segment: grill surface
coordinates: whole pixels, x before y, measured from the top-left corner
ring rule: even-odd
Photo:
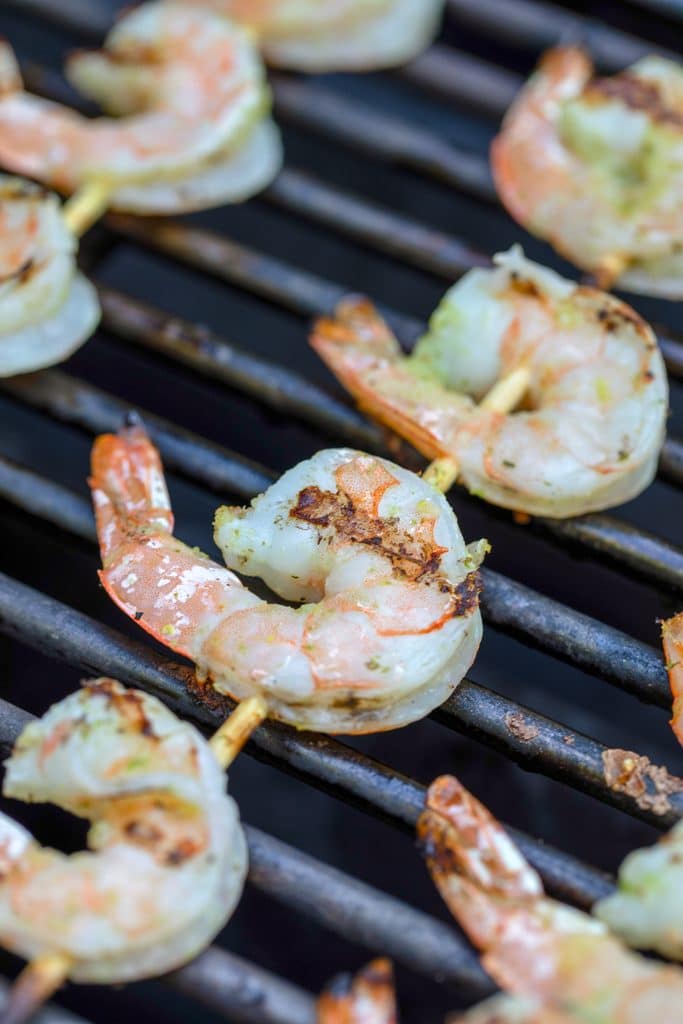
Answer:
[[[447,282],[519,239],[529,254],[570,274],[543,245],[525,235],[496,207],[485,152],[496,122],[544,44],[579,33],[608,70],[652,49],[670,47],[681,26],[665,19],[667,0],[632,0],[615,28],[584,17],[578,9],[525,0],[449,0],[449,18],[440,43],[406,70],[380,76],[316,79],[274,75],[275,107],[285,135],[289,166],[264,196],[247,204],[163,224],[111,216],[83,242],[81,262],[101,287],[104,327],[66,367],[4,382],[1,391],[0,512],[4,534],[0,581],[0,651],[4,684],[0,706],[0,745],[5,753],[27,718],[74,688],[81,674],[106,673],[152,691],[207,731],[215,727],[229,706],[208,710],[186,695],[190,671],[142,639],[97,589],[93,523],[85,483],[92,434],[116,427],[131,404],[141,410],[169,469],[179,537],[209,549],[211,516],[218,500],[248,500],[280,472],[322,446],[342,443],[383,452],[385,437],[353,410],[306,344],[307,319],[355,288],[379,299],[405,345],[411,345]],[[250,879],[242,904],[217,946],[166,981],[136,985],[106,997],[97,988],[68,988],[59,1000],[94,1022],[120,1020],[125,1012],[150,1022],[193,1019],[220,1020],[313,1024],[312,996],[329,975],[380,951],[396,958],[404,1023],[439,1019],[446,1008],[467,1004],[491,988],[472,951],[447,920],[413,848],[411,834],[427,780],[452,770],[506,821],[552,892],[584,908],[611,888],[611,871],[630,847],[648,842],[683,811],[682,794],[674,794],[663,814],[606,784],[603,757],[611,746],[632,749],[679,773],[682,759],[661,711],[670,703],[654,620],[675,611],[683,585],[681,538],[683,447],[676,437],[683,358],[683,321],[672,305],[636,298],[633,305],[656,323],[671,376],[673,416],[657,482],[638,500],[609,514],[519,528],[509,516],[457,491],[451,497],[466,537],[488,536],[495,547],[484,572],[485,639],[469,679],[431,719],[394,734],[342,742],[266,724],[231,771],[231,788],[249,825]],[[99,35],[111,19],[110,6],[89,0],[8,0],[0,14],[0,30],[16,45],[32,88],[78,102],[55,73],[64,49]],[[82,827],[52,808],[31,808],[5,801],[3,807],[64,850],[83,845]],[[51,1010],[47,1024],[69,1024],[61,1011]],[[398,457],[416,467],[416,456],[402,446]]]

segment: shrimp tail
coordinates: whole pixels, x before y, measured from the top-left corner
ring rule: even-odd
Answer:
[[[416,385],[414,376],[407,369],[401,348],[394,334],[368,299],[358,296],[347,296],[337,306],[332,317],[319,318],[315,323],[309,340],[312,347],[355,400],[362,411],[407,440],[427,458],[432,459],[449,454],[448,448],[441,444],[431,428],[432,414],[429,409],[423,422],[416,399]],[[389,391],[377,385],[388,378],[394,381]]]
[[[335,978],[325,990],[318,1001],[317,1014],[317,1024],[397,1024],[397,1012],[391,960],[380,958],[371,962],[354,976],[344,974]]]
[[[103,563],[106,568],[122,544],[130,538],[151,532],[173,533],[174,522],[160,458],[141,423],[135,422],[120,431],[118,435],[107,434],[97,437],[92,452],[90,486],[92,490],[96,516],[97,529]]]
[[[670,723],[679,742],[683,745],[683,611],[662,623],[662,639],[665,659],[673,700],[672,716]]]
[[[475,799],[454,776],[441,776],[434,781],[428,790],[425,810],[419,818],[417,828],[418,840],[433,880],[447,905],[475,945],[484,950],[492,946],[498,938],[500,924],[511,908],[531,905],[543,896],[542,884],[537,874],[523,858],[500,824],[480,802]]]

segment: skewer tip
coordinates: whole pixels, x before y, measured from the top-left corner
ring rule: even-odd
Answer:
[[[40,957],[28,964],[22,971],[12,987],[5,1005],[0,1014],[0,1024],[24,1024],[29,1021],[51,995],[60,988],[67,978],[72,965],[72,959],[64,954],[56,953]]]

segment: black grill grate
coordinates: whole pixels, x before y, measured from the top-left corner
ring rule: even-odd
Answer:
[[[414,296],[423,316],[442,287],[518,236],[530,253],[551,262],[547,249],[514,231],[496,207],[484,149],[470,144],[489,135],[494,124],[472,119],[499,116],[522,81],[521,73],[489,63],[496,46],[525,51],[525,68],[539,47],[578,32],[607,70],[626,64],[651,49],[643,40],[560,7],[528,0],[449,0],[448,36],[465,30],[478,53],[463,52],[443,42],[397,74],[345,81],[274,75],[276,110],[301,168],[289,166],[263,197],[241,209],[158,223],[111,215],[83,244],[83,262],[100,280],[104,332],[70,364],[79,376],[56,369],[2,383],[2,409],[9,422],[0,457],[0,515],[10,537],[37,545],[32,559],[8,551],[4,568],[27,576],[34,585],[0,574],[0,630],[7,638],[2,656],[15,700],[37,709],[73,688],[74,671],[111,675],[160,695],[173,709],[209,731],[222,719],[228,704],[210,711],[187,696],[188,668],[153,650],[95,595],[93,517],[84,491],[85,453],[92,434],[116,428],[131,403],[140,408],[168,468],[183,481],[179,535],[188,538],[181,509],[221,497],[249,499],[276,475],[250,456],[288,466],[321,445],[340,442],[384,452],[384,435],[355,412],[306,350],[304,318],[328,311],[348,288],[333,281],[340,266],[346,279],[412,309]],[[458,492],[452,498],[468,539],[485,532],[503,552],[502,566],[484,569],[483,611],[488,624],[543,654],[533,688],[520,679],[531,662],[524,649],[505,638],[493,689],[467,679],[433,718],[466,741],[426,724],[392,738],[351,745],[266,724],[247,748],[255,757],[410,833],[422,802],[423,786],[370,754],[386,752],[422,776],[462,765],[486,799],[486,771],[512,772],[506,758],[656,827],[671,825],[683,811],[682,794],[673,794],[664,813],[607,784],[604,762],[608,745],[585,733],[596,728],[652,755],[673,750],[662,714],[635,708],[626,694],[662,709],[669,705],[668,684],[656,643],[655,613],[669,614],[683,586],[683,550],[657,533],[680,520],[683,444],[670,433],[652,492],[627,510],[562,523],[538,519],[528,530],[511,525],[510,517]],[[250,827],[251,883],[257,890],[353,944],[391,955],[403,966],[449,987],[448,998],[466,1003],[490,987],[466,941],[439,919]],[[313,1000],[306,991],[216,946],[170,979],[172,987],[224,1018],[270,1024],[313,1022]],[[0,27],[20,47],[35,34],[58,27],[71,42],[101,35],[111,15],[92,0],[8,0]],[[516,830],[516,837],[552,892],[584,908],[610,889],[609,875]],[[21,680],[29,649],[72,666],[70,687],[43,686],[37,695]],[[683,375],[683,345],[667,305],[635,300],[636,307],[672,322],[657,328],[672,379]],[[497,691],[506,688],[540,698],[546,685],[577,726],[569,727]],[[0,700],[0,746],[7,751],[29,712]],[[31,88],[75,100],[54,72],[34,65],[26,69]],[[423,318],[383,307],[402,341],[409,346],[422,329]],[[509,818],[544,822],[558,815],[547,805],[535,816],[517,805]],[[595,716],[573,706],[562,680],[597,706]],[[54,580],[54,568],[71,558],[81,567],[72,580]],[[577,805],[595,822],[623,820],[586,802]],[[464,240],[426,223],[422,203],[432,223],[465,223]],[[414,738],[438,736],[435,759],[422,755]],[[297,963],[296,978],[314,990],[322,979]],[[606,834],[595,838],[595,860],[610,863]],[[207,545],[204,511],[185,517]],[[203,326],[228,308],[230,331]],[[665,40],[666,23],[649,16],[648,34]],[[138,299],[136,292],[183,310],[183,317]],[[545,785],[543,799],[561,804],[568,791]],[[225,339],[224,334],[255,335],[253,350]],[[624,850],[645,834],[634,828],[620,833]],[[101,993],[83,1005],[99,1021]],[[394,457],[416,466],[414,454],[401,445]],[[257,337],[273,331],[292,352]],[[429,997],[414,997],[415,1017],[418,1021]],[[640,7],[666,8],[666,0],[640,0]],[[399,274],[409,285],[405,294],[393,285]],[[382,855],[401,839],[389,834]],[[626,725],[605,722],[623,712]],[[219,443],[227,436],[240,454]],[[297,258],[289,258],[288,232]]]

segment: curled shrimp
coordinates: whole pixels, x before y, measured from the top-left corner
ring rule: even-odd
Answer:
[[[665,660],[673,698],[673,712],[670,724],[679,742],[683,745],[683,612],[662,623],[662,637]]]
[[[0,943],[28,960],[55,953],[71,958],[70,977],[79,982],[116,983],[157,975],[179,966],[198,954],[224,925],[239,899],[246,872],[246,846],[234,801],[226,795],[225,775],[204,738],[190,725],[180,721],[155,698],[107,679],[99,679],[66,698],[24,729],[5,768],[4,795],[31,802],[51,802],[93,823],[88,836],[90,851],[69,856],[39,845],[25,829],[0,813]]]
[[[215,539],[230,568],[226,569],[172,537],[173,520],[159,456],[140,426],[98,438],[93,449],[91,482],[103,565],[99,578],[116,604],[158,640],[191,659],[217,690],[239,699],[258,694],[265,698],[271,715],[298,727],[330,732],[362,733],[394,728],[427,714],[451,693],[473,661],[481,636],[476,568],[483,555],[485,541],[466,548],[452,510],[443,497],[415,475],[384,460],[345,449],[323,451],[289,471],[246,509],[222,507],[216,514]],[[300,607],[268,603],[249,591],[231,569],[261,578],[276,594]]]
[[[437,32],[445,0],[326,0],[325,4],[316,0],[199,0],[194,0],[195,5],[207,6],[252,29],[257,35],[267,62],[273,65],[311,72],[368,70],[405,63],[427,47]]]
[[[317,1009],[317,1024],[397,1024],[397,1012],[391,961],[381,958],[373,961],[354,976],[342,975],[334,979],[319,998]]]
[[[139,212],[166,212],[196,208],[246,196],[267,184],[279,167],[281,157],[278,132],[264,118],[270,104],[261,61],[244,31],[208,11],[174,2],[147,2],[123,17],[109,34],[102,51],[78,53],[69,60],[66,73],[74,85],[118,117],[88,118],[24,91],[12,51],[6,43],[0,47],[0,82],[8,82],[0,96],[0,163],[69,193],[91,179],[105,180],[112,189],[110,205]]]
[[[665,367],[651,329],[630,307],[604,292],[573,284],[530,260],[517,247],[494,258],[494,269],[473,269],[446,294],[412,355],[407,357],[368,301],[348,299],[341,303],[334,319],[320,319],[314,327],[311,344],[364,410],[403,436],[430,459],[449,456],[457,461],[461,480],[471,492],[495,504],[536,515],[565,517],[614,506],[639,494],[653,479],[664,437],[668,395]],[[522,409],[505,414],[474,405],[500,377],[522,367],[529,371],[529,385]]]
[[[617,891],[597,904],[593,912],[615,933],[630,945],[639,948],[655,950],[673,959],[683,960],[683,822],[679,822],[671,831],[652,847],[635,851],[629,854],[620,867]]]
[[[509,213],[533,233],[550,241],[556,249],[577,265],[596,274],[601,284],[676,299],[683,295],[683,69],[659,56],[644,59],[612,78],[593,78],[593,66],[584,52],[576,47],[559,47],[546,52],[539,67],[510,108],[492,148],[492,167],[498,192]]]
[[[595,918],[545,897],[540,879],[493,816],[453,776],[439,777],[428,789],[426,808],[418,821],[418,833],[430,872],[446,904],[476,947],[483,952],[482,963],[497,983],[509,993],[536,1001],[543,1011],[537,1019],[545,1022],[545,1010],[585,1024],[680,1024],[683,1001],[683,971],[676,967],[661,965],[631,952]]]
[[[65,224],[57,197],[22,179],[0,175],[0,376],[5,377],[38,369],[64,360],[92,334],[99,320],[100,310],[95,288],[75,269],[76,240]]]

